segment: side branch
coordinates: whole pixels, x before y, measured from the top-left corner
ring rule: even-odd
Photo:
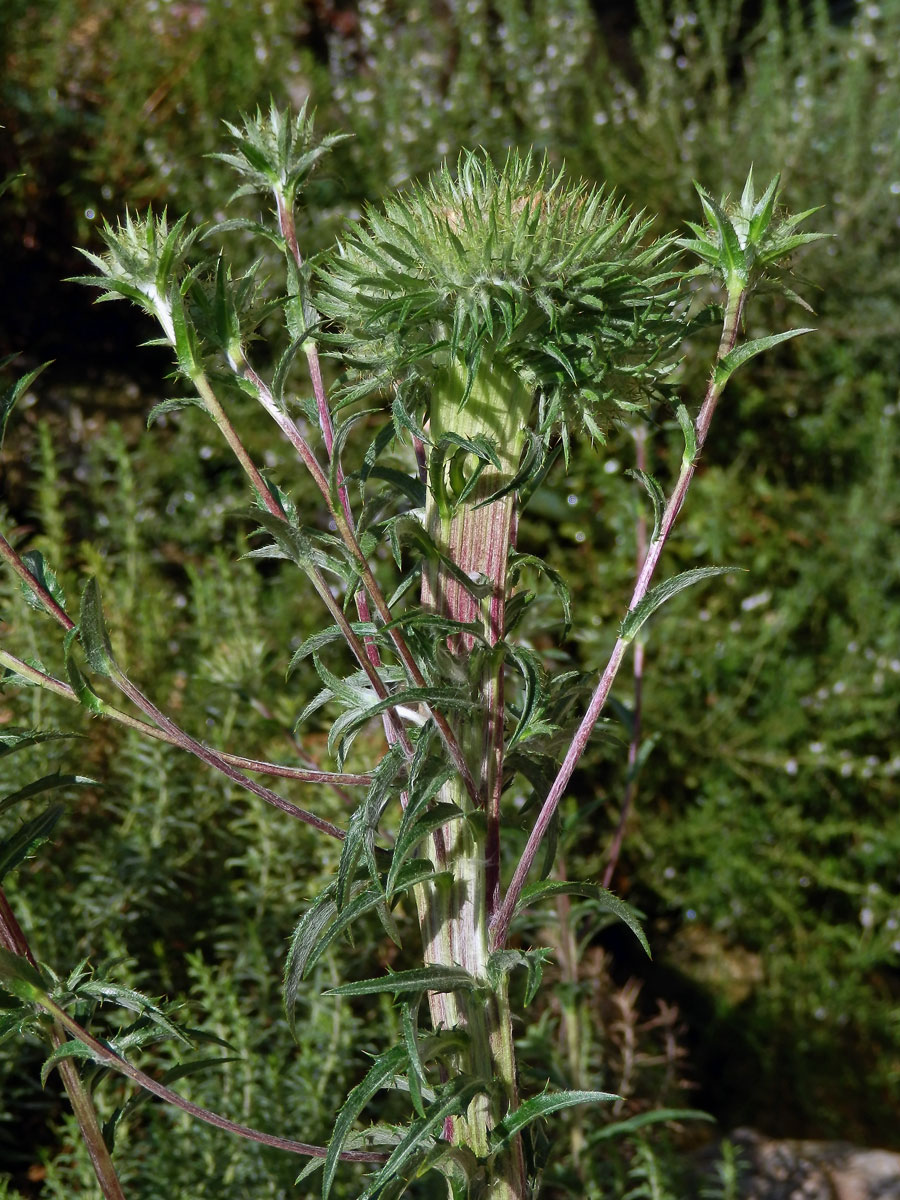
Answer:
[[[325,1158],[328,1148],[276,1136],[234,1122],[192,1103],[136,1068],[91,1035],[48,997],[43,995],[37,1002],[68,1032],[88,1047],[98,1061],[126,1076],[146,1090],[190,1115],[215,1127],[267,1146],[304,1156]],[[343,1151],[340,1156],[343,1161],[378,1163],[386,1162],[387,1154],[363,1151]]]
[[[322,771],[314,768],[299,768],[241,756],[210,748],[219,758],[242,771],[296,780],[296,781],[337,787],[370,786],[372,775]],[[0,650],[0,664],[33,683],[76,704],[81,702],[70,685],[30,665],[8,652]],[[184,749],[181,737],[134,717],[104,702],[102,715],[145,736]]]
[[[517,903],[541,844],[577,763],[581,757],[608,698],[631,639],[619,635],[609,660],[552,786],[543,804],[506,894],[492,922],[492,944],[495,949],[504,947]],[[650,543],[629,604],[629,612],[638,606],[647,594],[663,550],[686,497],[722,390],[712,373],[694,428],[697,449],[691,456],[685,453],[678,479],[666,505],[657,535]],[[717,362],[733,349],[736,342],[746,293],[742,291],[728,298],[723,329],[716,357]]]

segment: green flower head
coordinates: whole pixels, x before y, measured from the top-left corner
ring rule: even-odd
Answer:
[[[542,160],[512,152],[500,169],[483,150],[461,154],[455,174],[443,167],[427,182],[372,208],[348,232],[320,273],[317,303],[322,313],[335,322],[338,331],[327,336],[361,378],[352,395],[390,387],[410,410],[426,411],[436,378],[463,371],[467,380],[462,401],[465,405],[478,372],[487,370],[511,371],[540,398],[544,432],[579,416],[594,437],[616,409],[634,409],[670,369],[682,328],[672,315],[675,296],[671,239],[647,241],[649,220],[633,214],[603,189],[572,183]]]

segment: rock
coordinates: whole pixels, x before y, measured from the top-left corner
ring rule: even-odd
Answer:
[[[740,1129],[728,1139],[737,1147],[740,1166],[740,1200],[900,1200],[900,1153],[861,1148],[841,1142],[770,1139],[750,1130]]]

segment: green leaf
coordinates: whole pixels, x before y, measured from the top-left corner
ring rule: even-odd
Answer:
[[[411,1003],[401,1005],[401,1023],[404,1043],[407,1054],[407,1073],[406,1077],[411,1101],[418,1116],[424,1118],[426,1114],[424,1106],[423,1092],[426,1082],[424,1071],[419,1051],[419,1043],[417,1033],[417,1013],[421,998],[414,997]]]
[[[621,625],[620,636],[630,642],[650,616],[663,604],[675,595],[697,583],[716,576],[742,571],[744,568],[730,567],[703,567],[686,571],[653,587],[634,609],[629,610]]]
[[[39,845],[48,840],[65,809],[64,804],[56,803],[48,807],[45,811],[34,818],[22,824],[14,834],[0,842],[0,882],[13,869],[22,863]]]
[[[434,1138],[442,1127],[447,1117],[462,1113],[477,1094],[485,1090],[482,1082],[460,1077],[445,1086],[433,1105],[428,1109],[426,1116],[413,1123],[375,1178],[360,1196],[358,1200],[370,1200],[396,1177],[417,1154],[431,1150]]]
[[[343,640],[343,632],[337,625],[333,625],[320,632],[305,639],[297,649],[292,657],[287,670],[288,677],[300,662],[311,654],[315,654],[323,647],[333,642]],[[360,638],[375,636],[378,632],[378,628],[373,622],[349,622],[350,629]]]
[[[513,1112],[508,1114],[495,1128],[491,1136],[491,1150],[495,1153],[502,1149],[523,1129],[535,1120],[565,1108],[588,1103],[610,1103],[621,1099],[618,1095],[596,1091],[572,1091],[553,1093],[544,1093],[527,1101]]]
[[[742,286],[746,286],[748,279],[748,273],[745,253],[731,219],[723,209],[700,185],[695,182],[695,187],[700,197],[701,203],[710,225],[719,237],[719,264],[728,286],[734,279]]]
[[[348,1095],[335,1121],[324,1165],[322,1192],[322,1200],[328,1200],[340,1159],[340,1155],[352,1126],[372,1097],[381,1089],[388,1086],[394,1078],[404,1072],[408,1063],[408,1053],[404,1043],[380,1055],[364,1078]]]
[[[189,379],[194,380],[202,370],[198,341],[195,329],[188,316],[183,296],[175,290],[170,297],[172,321],[175,339],[175,350],[180,371]]]
[[[649,945],[636,913],[629,905],[601,886],[588,882],[579,883],[545,880],[528,885],[523,888],[516,905],[515,913],[518,913],[531,905],[548,897],[565,894],[581,896],[592,900],[599,909],[610,913],[622,920],[633,932],[648,955],[652,957]]]
[[[701,1120],[714,1122],[715,1118],[701,1110],[681,1109],[659,1109],[641,1113],[629,1119],[603,1126],[590,1136],[591,1143],[626,1136],[649,1125],[668,1121]]]
[[[689,465],[696,461],[697,451],[696,430],[693,422],[685,406],[681,403],[676,410],[676,418],[682,430],[685,446],[683,457],[683,462]]]
[[[756,202],[752,211],[748,234],[748,243],[752,245],[758,245],[769,226],[774,210],[778,187],[780,180],[780,174],[776,174],[761,197]],[[752,177],[748,174],[748,184]]]
[[[474,977],[462,968],[437,964],[430,964],[423,967],[392,973],[379,977],[351,982],[327,991],[323,995],[346,997],[381,994],[398,994],[429,991],[438,992],[451,992],[459,990],[476,990],[480,985]]]
[[[132,989],[104,980],[92,980],[79,986],[76,991],[79,996],[84,995],[101,1002],[110,1002],[135,1012],[146,1018],[154,1025],[170,1036],[189,1046],[194,1043],[168,1018],[164,1012],[147,997]]]
[[[103,1065],[104,1060],[98,1056],[96,1052],[83,1042],[77,1039],[68,1039],[55,1048],[45,1060],[41,1068],[41,1084],[44,1088],[52,1071],[62,1061],[70,1059],[89,1060]]]
[[[561,604],[563,610],[564,624],[563,636],[566,636],[571,625],[571,597],[569,589],[561,575],[541,559],[534,555],[513,551],[509,557],[509,568],[510,572],[519,570],[525,567],[531,567],[547,578]]]
[[[79,621],[79,635],[89,665],[92,671],[108,678],[121,673],[116,663],[103,614],[99,586],[95,578],[90,578],[83,589]]]
[[[44,363],[21,377],[0,395],[0,449],[2,449],[3,442],[8,421],[19,399],[37,378],[50,364],[52,360]],[[0,367],[5,367],[16,355],[12,355],[5,360]]]
[[[195,407],[207,412],[206,406],[199,397],[188,396],[159,402],[151,408],[146,419],[146,425],[148,429],[159,417],[191,407]]]
[[[39,971],[26,959],[0,946],[0,983],[15,997],[28,1003],[39,1003],[46,993],[46,984]]]
[[[18,1040],[26,1036],[40,1038],[42,1031],[39,1017],[32,1005],[21,1005],[11,1010],[5,1004],[0,1017],[0,1045],[9,1040]]]
[[[309,955],[317,944],[320,936],[334,920],[339,908],[335,899],[336,885],[332,883],[320,896],[315,899],[298,923],[293,932],[285,964],[283,982],[283,1007],[292,1037],[296,1038],[296,1001],[300,983],[304,976]]]
[[[86,708],[94,715],[103,715],[107,710],[107,706],[94,690],[86,678],[75,660],[73,647],[78,636],[78,631],[77,627],[67,633],[64,639],[64,649],[66,672],[70,684],[73,689],[80,704]]]
[[[535,712],[540,710],[545,694],[544,675],[539,656],[527,647],[510,645],[509,655],[521,674],[524,685],[519,716],[516,727],[507,744],[507,749],[511,750],[521,739],[528,737],[531,719]]]
[[[524,967],[527,972],[527,983],[524,1003],[527,1008],[535,997],[542,981],[544,963],[551,958],[551,951],[541,946],[524,952],[512,949],[504,949],[493,952],[488,959],[487,970],[487,977],[495,991],[499,988],[502,976],[509,973],[517,967]]]
[[[641,483],[651,500],[654,513],[654,523],[650,541],[656,541],[666,503],[665,495],[661,486],[653,475],[639,469],[630,469],[625,473],[630,475]]]
[[[717,388],[722,389],[734,371],[744,363],[774,346],[800,335],[816,331],[814,328],[803,327],[745,342],[738,346],[720,359],[716,365],[714,375],[714,381]]]
[[[97,781],[90,778],[74,775],[62,775],[58,773],[53,773],[31,783],[13,793],[8,794],[0,800],[0,813],[11,807],[16,803],[51,790],[71,786],[101,786]]]
[[[372,466],[365,472],[366,478],[376,478],[390,484],[392,488],[407,498],[414,508],[424,508],[427,499],[425,485],[416,477],[390,467],[377,464]]]
[[[417,820],[411,823],[403,822],[393,852],[391,866],[385,885],[385,890],[389,901],[402,885],[403,878],[402,871],[405,862],[417,845],[435,830],[464,817],[462,810],[452,803],[439,803],[430,808]],[[448,768],[441,783],[435,783],[435,791],[456,773],[452,768]]]
[[[307,955],[302,974],[307,975],[334,941],[360,917],[386,903],[384,892],[380,885],[370,885],[351,897],[336,915],[333,923],[322,934]],[[401,892],[435,877],[436,873],[431,863],[423,859],[406,865],[400,872],[395,891]]]
[[[430,708],[445,712],[450,709],[470,709],[473,701],[460,689],[453,687],[411,687],[398,690],[387,697],[366,705],[357,705],[334,722],[329,733],[328,742],[329,752],[335,753],[340,768],[350,742],[362,728],[374,718],[389,710],[393,710],[400,706],[413,706],[426,703]]]
[[[38,583],[65,612],[66,606],[65,596],[53,570],[45,560],[40,551],[34,550],[29,550],[21,555],[22,561]],[[23,580],[21,584],[24,597],[29,605],[35,610],[44,613],[48,612],[43,602]]]
[[[7,726],[0,731],[0,758],[28,746],[51,740],[80,739],[86,736],[75,732],[52,730],[27,729]]]
[[[380,876],[375,847],[375,836],[380,818],[397,776],[405,764],[401,747],[396,742],[377,765],[367,795],[354,812],[350,820],[339,863],[335,897],[339,909],[346,903],[349,887],[356,877],[360,857],[364,857],[368,872],[373,883],[379,883]]]

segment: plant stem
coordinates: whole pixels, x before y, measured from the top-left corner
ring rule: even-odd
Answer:
[[[96,1059],[129,1078],[151,1093],[194,1117],[223,1130],[267,1146],[310,1157],[325,1157],[328,1148],[279,1137],[231,1121],[190,1102],[133,1066],[91,1035],[47,996],[42,996],[37,1002],[58,1021],[69,1033],[89,1047]],[[341,1154],[342,1160],[348,1161],[377,1163],[384,1162],[388,1156],[382,1153],[362,1151],[346,1151]]]
[[[74,624],[65,612],[29,570],[24,562],[6,539],[0,533],[0,555],[10,566],[28,588],[41,602],[49,613],[68,630],[72,628]]]
[[[608,890],[614,876],[623,843],[626,826],[632,809],[637,788],[637,770],[641,739],[643,676],[645,645],[643,638],[639,635],[635,640],[633,664],[633,694],[632,727],[628,750],[626,782],[617,826],[608,851],[608,859],[601,885]],[[647,524],[645,507],[640,505],[636,525],[637,570],[640,571],[647,552]],[[636,466],[639,471],[646,471],[647,464],[646,445],[646,426],[639,424],[632,429],[636,450]]]
[[[370,774],[351,774],[293,767],[240,756],[212,748],[212,753],[239,770],[335,787],[370,786],[372,779]],[[34,683],[74,703],[79,703],[78,698],[71,686],[35,668],[8,652],[0,650],[0,664]],[[121,711],[103,702],[103,716],[146,736],[184,749],[182,739],[166,730],[150,724]]]
[[[500,948],[505,944],[516,905],[539,848],[576,765],[586,747],[594,727],[604,707],[630,642],[620,635],[616,641],[609,660],[552,786],[544,802],[503,901],[493,921],[493,948]],[[656,537],[651,542],[632,595],[628,611],[633,610],[646,596],[661,555],[687,494],[722,390],[712,373],[695,425],[696,453],[689,458],[685,453],[677,481],[665,508]],[[715,361],[724,357],[736,343],[746,292],[740,291],[728,296],[722,333]]]
[[[474,797],[461,773],[444,788],[441,799],[459,806],[468,816],[445,827],[432,844],[451,872],[451,885],[425,885],[417,892],[425,961],[461,966],[480,981],[487,982],[490,920],[499,890],[499,800],[502,783],[504,716],[502,641],[504,636],[508,556],[515,530],[515,498],[512,492],[488,503],[489,498],[509,484],[518,468],[532,395],[513,372],[481,364],[466,400],[467,372],[462,366],[450,367],[432,393],[429,434],[435,448],[425,516],[426,527],[444,559],[427,565],[422,584],[422,606],[459,622],[482,624],[484,647],[468,634],[451,635],[446,644],[459,678],[473,688],[472,712],[457,719],[454,734],[478,788]],[[447,1132],[454,1142],[484,1159],[489,1155],[491,1128],[519,1103],[508,991],[505,982],[491,995],[444,993],[428,996],[434,1028],[465,1028],[470,1045],[459,1066],[492,1088],[474,1098],[465,1116],[453,1119]],[[524,1200],[527,1188],[523,1153],[519,1138],[493,1159],[487,1195],[493,1200]],[[485,464],[443,440],[449,434],[469,440],[489,438],[500,466]],[[446,566],[446,561],[488,591],[482,599],[472,594]]]
[[[163,730],[169,734],[175,743],[247,790],[288,814],[339,840],[344,840],[346,832],[320,817],[286,801],[276,793],[248,778],[220,756],[189,735],[162,713],[118,668],[109,676],[117,688]]]
[[[106,1144],[93,1103],[79,1075],[76,1063],[70,1058],[64,1058],[57,1064],[62,1081],[91,1160],[104,1200],[126,1200]],[[35,970],[39,969],[30,947],[2,888],[0,888],[0,943],[6,950],[27,960]],[[54,1020],[49,1032],[51,1044],[55,1050],[67,1041],[59,1021]]]
[[[339,476],[340,505],[334,504],[327,477],[308,444],[289,417],[279,407],[271,391],[246,360],[231,365],[252,383],[265,410],[271,415],[298,453],[310,472],[325,501],[338,533],[348,550],[360,575],[365,591],[384,625],[390,626],[389,635],[412,684],[418,687],[426,687],[426,681],[399,628],[392,625],[393,615],[356,536],[345,485]],[[340,607],[317,587],[320,596],[325,601],[359,661],[375,685],[380,658],[373,642],[367,640],[364,648],[352,632],[342,613],[338,616],[333,610]],[[428,706],[440,734],[473,799],[476,794],[476,787],[449,723],[441,712]],[[393,713],[387,712],[384,717],[393,726],[388,741],[399,740],[408,758],[412,755],[411,744],[404,728]],[[323,391],[321,403],[317,394],[317,405],[329,455],[333,446],[333,434]],[[359,610],[361,621],[369,618],[368,604]],[[284,518],[279,508],[275,515]],[[321,385],[320,369],[317,376]],[[362,663],[361,653],[367,661]]]
[[[205,376],[198,372],[193,381],[210,414],[236,456],[268,512],[277,519],[287,523],[283,510],[244,446]],[[377,663],[354,632],[333,595],[320,569],[310,562],[305,568],[312,583],[367,677],[379,699],[387,699],[388,692],[377,671]],[[331,510],[334,514],[327,479],[312,451],[292,421],[278,406],[270,390],[247,362],[231,364],[252,383],[262,404],[298,449]],[[384,716],[408,758],[412,756],[412,744],[398,717],[389,710]]]

